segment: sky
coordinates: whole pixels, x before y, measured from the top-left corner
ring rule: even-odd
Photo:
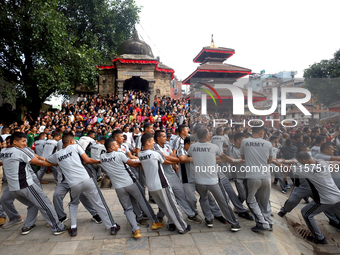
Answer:
[[[266,1],[262,0],[252,1],[244,0],[240,1],[216,0],[205,1],[199,0],[174,0],[170,1],[154,0],[135,0],[138,6],[142,6],[140,17],[140,22],[136,27],[139,34],[151,47],[155,57],[160,56],[161,62],[173,68],[178,79],[185,79],[200,65],[193,63],[193,59],[203,47],[210,46],[212,33],[214,37],[215,46],[235,49],[235,54],[228,59],[226,63],[251,69],[255,73],[265,70],[269,74],[274,74],[283,71],[297,71],[296,77],[303,77],[303,70],[311,65],[324,59],[330,59],[340,47],[340,33],[338,32],[340,1],[336,0],[314,1],[297,0],[293,1]]]

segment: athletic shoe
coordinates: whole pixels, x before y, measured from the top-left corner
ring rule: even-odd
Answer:
[[[168,226],[168,230],[171,231],[175,231],[176,229],[176,228],[175,224],[169,224]]]
[[[162,222],[158,222],[158,223],[153,222],[151,228],[152,230],[156,230],[162,228],[163,228],[164,224]]]
[[[137,239],[142,237],[141,234],[141,233],[140,229],[137,229],[132,235],[133,238]]]
[[[97,182],[99,182],[104,178],[101,176],[99,176],[97,180]]]
[[[213,226],[213,220],[207,220],[205,217],[205,221],[208,228],[212,228]]]
[[[149,225],[148,221],[146,220],[148,219],[142,219],[138,221],[137,221],[140,226],[143,227],[147,228]]]
[[[100,224],[102,223],[102,220],[98,214],[96,215],[94,215],[91,220],[93,220],[95,223]]]
[[[112,227],[111,228],[111,233],[109,234],[113,235],[116,235],[120,229],[120,225],[116,224],[116,226]]]
[[[271,184],[276,185],[277,185],[277,181],[275,181]]]
[[[282,192],[284,194],[288,193],[287,192],[287,190],[286,189],[282,189],[281,193]]]
[[[241,227],[238,223],[237,225],[231,225],[231,231],[233,232],[237,232],[241,230]]]
[[[163,217],[158,217],[158,222],[162,223],[163,221]]]
[[[253,227],[250,229],[254,232],[267,231],[271,230],[269,228],[267,229],[257,226],[254,227]]]
[[[273,231],[273,224],[269,224],[270,228],[268,229],[269,231]]]
[[[238,216],[245,219],[250,221],[254,221],[254,218],[247,212],[241,212],[243,213],[239,213]]]
[[[189,225],[187,225],[187,227],[183,232],[179,232],[179,234],[184,234],[190,231],[191,230],[191,226]]]
[[[3,225],[2,228],[5,229],[9,228],[22,223],[24,222],[24,220],[21,216],[17,219],[15,219],[8,222]]]
[[[6,221],[6,217],[0,217],[0,226],[3,226],[4,225]]]
[[[227,220],[222,216],[216,217],[218,216],[214,216],[214,218],[223,224],[227,224]]]
[[[281,217],[283,217],[287,214],[286,213],[281,211],[277,214]]]
[[[340,223],[338,223],[332,220],[330,220],[329,223],[330,225],[338,229],[340,229]]]
[[[77,236],[77,228],[72,228],[68,230],[69,233],[71,237],[73,237]]]
[[[188,220],[198,224],[201,224],[202,222],[202,221],[198,215],[195,215],[191,217],[189,216],[188,215]]]
[[[290,185],[288,183],[285,188],[288,189],[290,189]]]
[[[35,224],[29,227],[23,227],[22,230],[22,235],[26,235],[30,233],[31,231],[35,229],[36,225]]]
[[[68,220],[67,216],[64,217],[58,220],[62,223],[63,223]]]
[[[328,243],[326,239],[327,238],[323,238],[322,240],[317,239],[312,236],[307,236],[306,239],[311,242],[318,244],[326,244]]]

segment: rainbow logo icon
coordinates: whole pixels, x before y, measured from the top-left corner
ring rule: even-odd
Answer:
[[[207,84],[203,83],[200,84],[202,84],[208,88],[216,94],[217,98],[218,98],[221,105],[222,107],[222,102],[220,97],[214,88]],[[199,89],[202,90],[208,94],[213,100],[215,104],[216,107],[217,105],[216,101],[212,93],[206,89],[200,87]]]

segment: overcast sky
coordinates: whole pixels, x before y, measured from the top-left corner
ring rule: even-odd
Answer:
[[[340,0],[327,1],[309,1],[301,0],[289,1],[252,1],[244,0],[240,1],[212,0],[208,1],[196,0],[174,0],[170,1],[158,0],[135,0],[142,8],[140,15],[140,24],[136,27],[140,35],[151,47],[155,56],[160,56],[161,62],[175,69],[175,74],[180,79],[186,79],[198,66],[192,61],[204,46],[209,46],[213,33],[216,46],[235,49],[235,55],[228,59],[227,63],[251,69],[254,72],[265,71],[272,74],[282,71],[298,71],[297,77],[303,77],[303,70],[310,65],[323,59],[329,59],[333,57],[334,52],[340,48],[340,34],[338,29],[339,21]]]

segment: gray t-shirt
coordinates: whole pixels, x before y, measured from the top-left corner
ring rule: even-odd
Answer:
[[[195,172],[194,168],[193,163],[185,163],[183,164],[179,164],[182,176],[182,182],[185,183],[195,183]],[[188,156],[188,152],[183,148],[185,147],[181,147],[178,151],[177,149],[177,157],[179,157],[183,155],[186,156]]]
[[[174,179],[178,181],[178,177],[176,173],[173,168],[173,165],[163,164],[163,168],[165,175],[169,181]],[[154,150],[159,151],[169,157],[172,152],[172,150],[170,146],[166,144],[164,144],[164,147],[160,146],[159,144],[155,143],[154,148]]]
[[[233,144],[229,147],[228,148],[229,156],[235,159],[240,159],[241,157],[240,148],[238,148]],[[233,176],[238,179],[243,179],[247,176],[245,176],[245,172],[241,172],[240,170],[242,165],[244,168],[245,164],[244,163],[242,164],[238,164],[240,163],[232,165],[235,167],[235,174],[234,172]]]
[[[177,150],[182,147],[184,147],[184,139],[179,135],[177,136],[176,136],[173,142],[172,147],[173,150]]]
[[[33,180],[30,169],[31,167],[29,162],[35,157],[33,153],[27,149],[23,149],[16,147],[8,147],[10,148],[5,148],[1,150],[0,157],[3,163],[3,169],[8,181],[8,186],[10,191],[17,191],[26,188],[34,183]]]
[[[69,145],[65,148],[58,151],[47,158],[47,161],[54,164],[58,164],[64,176],[66,181],[71,188],[78,184],[90,178],[90,175],[82,164],[80,156],[86,152],[81,148],[81,146],[77,144],[72,144],[74,145]]]
[[[331,171],[331,175],[334,180],[335,183],[338,188],[340,188],[340,172],[338,171],[333,167],[334,171]],[[324,153],[320,152],[321,153],[316,154],[315,158],[317,159],[321,159],[326,161],[330,161],[332,156],[328,155]]]
[[[329,164],[323,160],[318,160],[315,165],[308,164],[304,165],[300,165],[300,168],[297,168],[295,174],[302,177],[307,179],[311,187],[312,192],[314,201],[323,204],[335,204],[340,202],[340,191],[336,185],[331,175],[329,168]]]
[[[36,153],[38,156],[42,156],[44,149],[45,143],[46,145],[46,140],[37,140],[35,143],[35,147]]]
[[[212,143],[217,145],[220,149],[222,153],[223,151],[223,146],[227,147],[229,145],[227,140],[224,136],[216,135],[212,137],[211,140]]]
[[[55,140],[47,140],[44,147],[43,154],[42,152],[42,157],[46,158],[51,155],[57,151],[57,143],[59,143]]]
[[[221,152],[218,146],[209,142],[198,142],[191,145],[188,152],[188,155],[193,158],[193,162],[195,171],[195,181],[197,184],[208,185],[213,185],[218,183],[218,171],[216,167],[216,156],[220,156]]]
[[[271,177],[268,161],[270,156],[272,156],[272,148],[273,148],[271,143],[261,138],[254,138],[250,137],[243,140],[241,144],[240,152],[245,158],[245,167],[244,169],[246,173],[246,178],[255,179],[263,179]]]
[[[312,157],[315,157],[318,153],[322,152],[320,150],[320,146],[313,146],[310,151],[311,151]]]
[[[138,149],[142,150],[143,149],[141,141],[141,137],[143,136],[138,136],[136,139],[136,143],[135,148]]]
[[[79,144],[82,148],[84,151],[88,151],[92,146],[96,144],[96,141],[90,137],[86,136],[84,136],[80,138],[78,142],[79,142]]]
[[[164,155],[159,152],[160,151],[150,150],[142,150],[138,155],[139,158],[141,162],[145,174],[146,180],[146,184],[148,188],[149,191],[155,191],[160,190],[163,188],[169,187],[168,181],[164,173],[163,167],[162,165],[164,162]]]
[[[101,165],[107,174],[110,178],[114,189],[117,189],[129,186],[133,184],[136,180],[136,178],[129,167],[126,163],[129,159],[124,153],[120,152],[112,151],[114,152],[105,153],[100,155],[100,157]]]
[[[92,145],[91,150],[91,158],[95,159],[96,160],[100,160],[100,155],[104,153],[106,153],[106,149],[104,145],[97,143],[99,144]]]

